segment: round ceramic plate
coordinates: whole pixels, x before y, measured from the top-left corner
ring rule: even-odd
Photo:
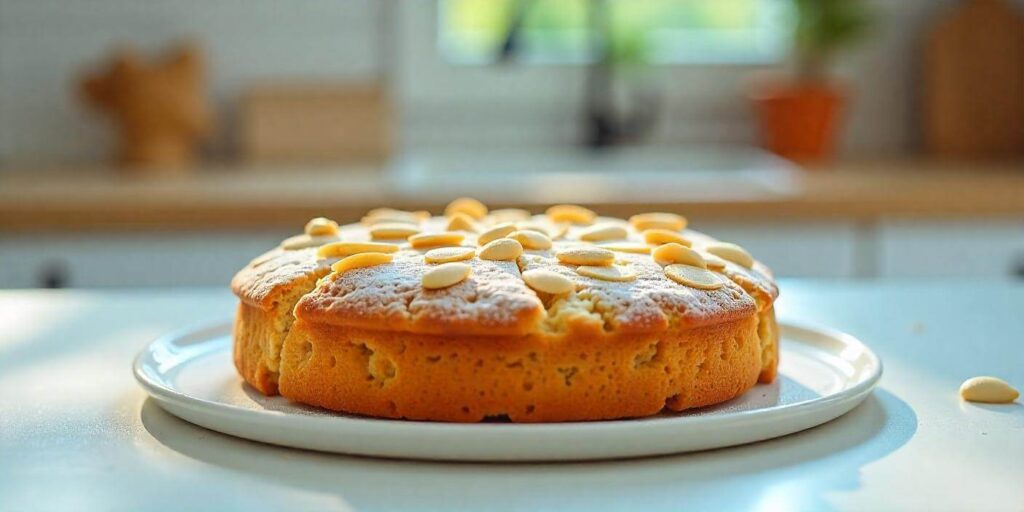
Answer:
[[[291,403],[280,397],[266,397],[241,382],[232,363],[229,324],[180,332],[153,341],[135,360],[134,373],[138,381],[163,409],[185,420],[216,431],[248,439],[285,446],[340,453],[399,458],[446,460],[504,461],[577,460],[631,457],[677,453],[736,445],[778,437],[811,428],[841,416],[865,399],[881,375],[882,367],[876,355],[857,339],[843,333],[782,324],[780,377],[771,385],[758,385],[737,399],[707,408],[629,420],[540,424],[487,423],[464,424],[376,419],[342,414]]]

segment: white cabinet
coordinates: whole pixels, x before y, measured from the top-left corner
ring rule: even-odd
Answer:
[[[882,277],[940,277],[965,276],[991,278],[1024,277],[1024,219],[1016,220],[988,221],[918,221],[897,220],[880,222],[877,229],[878,274]]]
[[[152,232],[142,234],[126,233],[82,233],[0,236],[0,288],[34,287],[52,285],[72,287],[141,287],[201,285],[226,286],[233,274],[253,257],[274,246],[291,233],[283,232],[208,232],[204,233]],[[726,240],[741,244],[773,268],[778,276],[817,277],[850,277],[855,275],[856,236],[853,225],[838,223],[764,223],[748,224],[696,221],[695,227]]]
[[[261,232],[255,233],[208,232],[203,233],[148,232],[144,234],[130,233],[79,233],[28,235],[7,234],[0,237],[0,288],[45,286],[49,284],[71,287],[153,287],[157,286],[226,285],[236,271],[257,255],[279,243],[288,233]]]
[[[848,221],[798,222],[775,221],[755,222],[705,221],[693,218],[693,227],[727,241],[739,243],[771,267],[778,277],[846,278],[869,277],[897,278],[968,277],[1001,278],[1024,275],[1024,221],[925,221],[891,220],[873,224]],[[49,284],[73,287],[141,287],[202,285],[226,286],[233,274],[253,257],[274,246],[291,232],[235,232],[57,233],[34,235],[0,234],[0,288],[45,286]]]
[[[722,240],[740,244],[772,269],[778,277],[800,277],[843,278],[859,276],[858,247],[860,233],[858,226],[851,222],[783,222],[743,223],[711,222],[695,220],[693,224],[694,229],[705,232]]]

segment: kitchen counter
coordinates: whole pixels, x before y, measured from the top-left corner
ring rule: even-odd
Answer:
[[[86,230],[217,229],[258,229],[293,228],[314,216],[327,215],[340,220],[357,220],[366,210],[381,205],[438,211],[457,194],[475,196],[494,207],[523,207],[533,209],[560,202],[582,203],[608,215],[626,216],[641,211],[666,210],[706,219],[837,219],[870,220],[881,218],[1024,218],[1024,163],[965,164],[899,160],[844,163],[821,170],[767,173],[727,171],[717,181],[712,173],[656,173],[630,172],[518,173],[500,168],[473,173],[439,175],[422,172],[389,172],[364,167],[342,170],[288,168],[265,170],[229,168],[207,169],[180,178],[126,177],[110,169],[0,171],[0,231],[17,232]]]
[[[837,281],[783,281],[778,310],[782,318],[837,328],[858,336],[880,355],[886,371],[872,397],[842,418],[811,430],[767,442],[691,454],[632,460],[561,464],[450,464],[368,459],[284,449],[236,439],[190,425],[160,410],[134,382],[130,369],[133,356],[153,338],[186,325],[225,321],[233,312],[234,299],[222,289],[154,289],[130,292],[0,291],[0,503],[9,510],[309,510],[313,509],[358,510],[608,510],[1021,510],[1024,495],[1024,406],[961,403],[956,391],[963,379],[980,374],[997,375],[1024,388],[1021,342],[1024,338],[1024,283],[952,280],[935,282]]]

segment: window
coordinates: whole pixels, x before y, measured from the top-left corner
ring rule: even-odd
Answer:
[[[778,60],[787,50],[791,20],[789,1],[783,0],[440,0],[438,41],[442,55],[450,62],[460,64],[488,64],[503,58],[519,62],[540,64],[592,62],[602,55],[619,64],[762,63]]]

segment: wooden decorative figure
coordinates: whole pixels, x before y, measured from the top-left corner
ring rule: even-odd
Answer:
[[[82,94],[89,103],[109,115],[118,126],[120,141],[119,162],[125,166],[170,169],[187,167],[195,161],[199,142],[212,132],[213,122],[211,111],[204,95],[204,69],[202,52],[194,46],[186,45],[177,48],[155,62],[147,62],[131,47],[122,48],[111,57],[105,67],[83,78],[80,84]]]

